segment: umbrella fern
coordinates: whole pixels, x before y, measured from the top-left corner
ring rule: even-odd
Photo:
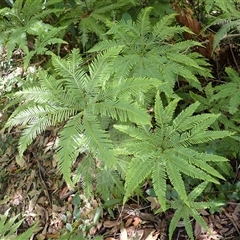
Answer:
[[[83,66],[81,57],[75,48],[66,60],[53,55],[52,56],[53,69],[54,73],[49,77],[47,73],[43,71],[39,76],[40,80],[38,87],[30,87],[16,93],[14,97],[18,98],[20,104],[12,114],[5,127],[20,125],[24,127],[19,143],[19,154],[22,156],[27,147],[37,135],[44,131],[48,126],[55,126],[60,123],[62,124],[62,129],[59,133],[59,141],[57,150],[59,167],[67,183],[72,186],[70,170],[72,164],[80,152],[82,152],[82,146],[87,146],[88,151],[94,156],[103,161],[105,166],[110,167],[116,163],[111,139],[107,129],[101,127],[101,119],[106,119],[119,120],[123,122],[131,121],[138,124],[150,124],[150,117],[145,109],[140,107],[133,99],[138,95],[147,91],[156,85],[156,80],[137,78],[120,81],[113,77],[114,73],[112,67],[114,60],[121,50],[119,47],[114,47],[98,55],[87,68]],[[127,91],[131,93],[132,99],[127,95]]]
[[[220,116],[215,114],[209,114],[193,115],[199,105],[199,102],[194,103],[174,117],[175,110],[178,103],[178,99],[174,100],[164,107],[158,93],[156,97],[155,105],[154,109],[156,125],[152,130],[147,126],[139,126],[138,128],[127,125],[115,125],[116,129],[130,136],[122,145],[124,153],[128,155],[132,155],[132,159],[130,163],[126,175],[125,192],[124,203],[128,199],[141,182],[147,178],[151,177],[153,182],[153,187],[164,211],[166,208],[166,188],[167,184],[166,180],[169,179],[175,189],[185,204],[189,206],[187,194],[182,176],[183,174],[192,177],[211,182],[218,183],[218,179],[223,179],[220,173],[211,166],[211,161],[212,163],[228,161],[226,158],[212,154],[196,151],[192,146],[232,135],[227,131],[212,131],[208,130],[209,126]]]
[[[175,19],[176,14],[170,14],[165,16],[159,21],[154,26],[150,20],[151,9],[153,8],[149,7],[148,8],[142,9],[138,16],[136,21],[128,20],[120,20],[119,22],[109,23],[110,30],[106,33],[111,40],[104,40],[95,45],[90,51],[92,52],[104,50],[114,46],[123,46],[122,54],[117,57],[114,64],[117,74],[122,77],[125,72],[126,75],[130,74],[135,77],[147,77],[145,76],[156,78],[166,83],[162,88],[169,95],[173,94],[173,87],[178,78],[185,79],[193,86],[199,89],[201,88],[200,83],[196,77],[195,74],[206,76],[210,76],[209,71],[202,67],[197,60],[199,59],[199,55],[191,55],[188,50],[192,47],[199,46],[199,43],[192,41],[174,41],[175,34],[176,35],[185,32],[190,32],[189,28],[177,26],[171,26]],[[203,66],[205,61],[202,61]],[[173,40],[174,44],[170,42]]]

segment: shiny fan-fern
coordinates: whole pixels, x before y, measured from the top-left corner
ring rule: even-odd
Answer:
[[[220,173],[211,166],[211,162],[218,162],[227,161],[226,158],[212,154],[196,151],[192,146],[231,135],[228,131],[212,131],[208,130],[211,124],[217,119],[219,115],[209,114],[193,115],[199,105],[198,101],[191,105],[174,117],[174,113],[178,103],[178,99],[173,100],[164,108],[158,92],[156,98],[154,110],[156,125],[152,127],[146,126],[133,127],[124,125],[115,125],[115,128],[125,133],[130,136],[123,144],[125,154],[132,155],[132,159],[127,170],[125,182],[125,192],[124,203],[134,191],[145,179],[151,177],[154,189],[163,210],[166,210],[166,180],[169,179],[171,183],[185,204],[189,205],[184,182],[182,176],[183,174],[191,177],[196,178],[210,182],[218,183],[218,178],[223,179]]]
[[[48,126],[55,126],[60,123],[63,129],[59,132],[59,141],[57,151],[59,166],[67,183],[71,186],[72,181],[70,173],[71,165],[82,150],[84,146],[96,157],[104,162],[107,167],[113,166],[116,161],[110,136],[106,129],[101,126],[102,120],[107,118],[123,122],[129,121],[141,124],[146,124],[150,123],[150,117],[146,111],[125,95],[135,96],[149,90],[156,82],[158,86],[160,81],[151,80],[143,78],[131,78],[124,81],[120,81],[114,77],[114,73],[112,69],[113,60],[120,52],[122,48],[116,47],[108,50],[98,55],[87,68],[83,65],[83,61],[77,49],[74,49],[68,58],[62,59],[54,55],[52,57],[53,68],[52,76],[43,71],[40,75],[40,86],[30,87],[16,93],[15,95],[18,99],[20,104],[12,114],[5,127],[20,125],[24,127],[19,143],[19,154],[22,156],[27,147],[37,135],[44,131]]]

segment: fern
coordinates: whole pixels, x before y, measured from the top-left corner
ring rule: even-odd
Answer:
[[[98,38],[103,39],[107,39],[105,34],[106,30],[106,22],[110,20],[115,17],[115,12],[119,10],[124,7],[130,8],[130,6],[133,6],[134,2],[130,0],[126,1],[126,0],[115,1],[111,0],[100,1],[90,0],[81,1],[76,4],[66,12],[60,17],[60,21],[65,25],[69,25],[73,23],[78,23],[78,29],[80,33],[81,38],[81,42],[84,48],[89,48],[89,44],[87,45],[91,40],[90,37],[93,32]],[[90,48],[92,45],[90,43]]]
[[[202,148],[204,151],[208,151],[216,154],[220,154],[229,158],[234,157],[239,153],[238,147],[239,143],[237,139],[238,139],[239,131],[238,121],[239,117],[238,111],[233,115],[229,113],[229,101],[225,101],[232,96],[228,94],[227,98],[215,98],[215,93],[217,91],[213,88],[211,82],[204,88],[204,94],[205,96],[190,92],[191,101],[193,100],[201,103],[198,108],[196,112],[201,113],[205,112],[209,112],[213,114],[220,114],[219,119],[210,126],[217,131],[222,130],[226,130],[231,131],[237,133],[233,136],[227,137],[223,141],[219,140],[213,141],[214,142],[199,145],[198,148]],[[229,169],[231,169],[230,165],[226,163],[221,164],[216,164],[215,168],[227,175],[229,174]],[[221,85],[223,89],[225,85]]]
[[[223,100],[224,98],[225,106],[227,103],[227,107],[230,114],[233,114],[237,112],[240,104],[240,78],[238,73],[234,70],[230,68],[226,68],[226,70],[225,70],[228,75],[230,82],[226,83],[222,85],[217,86],[213,89],[217,92],[212,98],[212,101],[217,100]]]
[[[199,65],[196,56],[194,59],[191,54],[188,56],[190,48],[195,46],[199,46],[199,43],[192,41],[184,41],[171,43],[171,39],[174,39],[176,34],[181,34],[184,32],[191,32],[187,27],[173,26],[172,25],[175,20],[175,14],[169,14],[164,17],[154,25],[151,23],[150,16],[153,8],[149,7],[148,8],[142,9],[135,22],[131,20],[120,20],[119,22],[109,23],[110,30],[106,33],[111,40],[104,40],[95,45],[90,51],[91,52],[101,51],[109,48],[110,47],[123,46],[123,50],[121,55],[117,57],[114,66],[117,72],[117,77],[124,77],[123,74],[138,77],[150,77],[158,79],[167,84],[165,85],[160,85],[169,96],[173,94],[173,87],[178,78],[178,76],[185,79],[190,82],[191,85],[199,89],[202,87],[194,74],[201,74],[204,72],[204,68]]]
[[[14,236],[15,234],[18,229],[24,220],[25,219],[22,219],[16,222],[16,221],[19,216],[19,214],[9,219],[8,218],[9,213],[10,209],[9,209],[2,215],[0,215],[0,230],[1,228],[0,239],[3,240],[7,239],[11,239],[14,237],[14,239],[18,240],[25,239],[30,239],[31,235],[33,234],[36,227],[37,223],[35,224],[26,231],[23,233],[17,236]]]
[[[77,50],[75,48],[67,59],[62,59],[52,54],[52,61],[54,68],[54,73],[50,78],[46,72],[40,73],[40,86],[27,88],[14,94],[20,104],[12,114],[5,127],[20,125],[24,127],[19,143],[19,153],[21,157],[27,147],[37,135],[44,131],[48,126],[55,126],[60,123],[63,127],[59,134],[59,141],[57,150],[59,167],[67,183],[72,187],[72,183],[70,169],[78,154],[85,151],[82,146],[86,146],[86,149],[97,158],[104,162],[105,167],[112,167],[116,162],[112,141],[108,132],[102,127],[101,122],[102,118],[106,120],[106,117],[115,121],[127,122],[130,121],[139,124],[150,124],[150,117],[146,111],[133,101],[136,96],[156,87],[156,79],[151,79],[139,78],[126,80],[119,82],[117,78],[113,78],[114,73],[112,67],[114,60],[122,49],[120,48],[111,48],[97,56],[88,67],[82,66],[82,60]],[[132,99],[127,95],[127,91],[131,93]],[[142,83],[143,89],[139,88]]]
[[[215,10],[221,13],[232,12],[236,12],[236,1],[232,0],[214,0],[216,1],[209,0],[205,0],[204,2],[205,8],[208,14]]]
[[[153,187],[164,211],[166,208],[166,180],[169,178],[172,184],[185,204],[190,207],[182,176],[182,174],[207,181],[218,183],[218,178],[223,179],[220,173],[215,170],[211,165],[211,163],[227,161],[226,158],[211,154],[196,151],[192,147],[196,145],[232,135],[227,131],[209,131],[208,128],[219,116],[214,114],[204,114],[192,116],[199,105],[197,102],[191,105],[180,113],[174,118],[174,114],[178,101],[177,99],[171,102],[165,107],[163,105],[158,93],[156,97],[155,105],[154,109],[156,125],[153,130],[148,126],[139,126],[138,128],[125,125],[115,125],[115,128],[131,137],[123,143],[124,153],[132,155],[132,159],[129,165],[126,176],[124,203],[128,199],[141,182],[150,176],[153,181]]]
[[[171,201],[170,205],[175,211],[174,215],[170,223],[169,230],[169,239],[172,239],[173,234],[180,220],[183,219],[184,226],[190,239],[194,240],[195,239],[193,235],[192,224],[191,226],[190,216],[191,216],[195,219],[198,224],[206,230],[208,230],[208,227],[206,223],[203,218],[199,215],[198,210],[203,209],[219,206],[223,205],[224,204],[213,202],[203,202],[195,201],[197,197],[201,194],[206,187],[207,186],[207,182],[203,182],[193,189],[187,196],[188,201],[188,205],[183,201],[180,199],[175,200]]]
[[[12,6],[12,8],[4,8],[0,10],[0,32],[1,30],[0,44],[6,46],[8,59],[10,59],[12,53],[16,48],[20,48],[27,56],[25,56],[25,67],[27,66],[31,58],[36,54],[42,54],[46,52],[46,46],[52,44],[60,43],[64,43],[64,41],[58,37],[59,32],[63,29],[62,27],[58,28],[43,23],[43,20],[50,15],[62,11],[58,9],[51,9],[52,5],[56,4],[56,1],[54,0],[46,2],[42,0],[25,0],[27,1],[20,0],[16,0]],[[35,46],[31,41],[32,36],[37,36],[35,42]]]

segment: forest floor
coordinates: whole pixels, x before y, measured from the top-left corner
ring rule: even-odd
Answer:
[[[155,198],[138,199],[132,200],[126,205],[118,205],[113,209],[108,208],[102,209],[101,201],[93,196],[90,201],[87,200],[81,190],[80,184],[74,192],[69,190],[57,169],[56,158],[53,148],[56,138],[56,133],[55,129],[50,129],[36,139],[36,141],[27,149],[23,162],[17,157],[16,142],[18,129],[13,129],[8,133],[3,134],[0,138],[1,141],[5,143],[6,148],[4,153],[0,158],[0,166],[1,170],[0,179],[0,203],[1,207],[0,212],[2,214],[10,207],[12,216],[20,213],[25,219],[19,230],[19,233],[23,232],[36,221],[40,222],[33,239],[58,239],[64,231],[72,231],[76,230],[76,233],[86,233],[90,236],[104,236],[104,240],[153,240],[159,239],[163,240],[168,239],[168,225],[174,213],[170,210],[164,213],[155,214],[153,213],[159,206]],[[192,223],[196,240],[215,240],[222,239],[235,240],[240,239],[240,203],[234,202],[229,202],[214,214],[204,210],[199,210],[209,227],[210,231],[209,234],[194,221]],[[175,232],[173,240],[187,240],[188,238],[184,229],[183,223],[179,222],[179,225]],[[99,211],[99,218],[96,222],[96,216]],[[240,178],[237,174],[236,178]]]

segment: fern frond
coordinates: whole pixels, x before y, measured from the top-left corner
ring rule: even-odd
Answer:
[[[79,182],[80,181],[84,191],[84,193],[88,199],[89,198],[91,197],[93,192],[94,174],[96,170],[96,164],[93,155],[88,152],[88,154],[81,159],[81,161],[76,170],[75,174],[73,178],[73,182],[74,184]]]
[[[175,211],[173,218],[171,220],[169,227],[169,239],[172,239],[173,233],[176,228],[177,228],[178,224],[182,217],[182,206],[181,208],[177,208]]]
[[[228,37],[228,33],[229,34],[232,32],[230,31],[238,28],[240,22],[239,18],[240,17],[236,15],[234,16],[227,14],[226,19],[224,15],[222,16],[223,18],[221,21],[217,20],[217,23],[220,24],[223,22],[222,27],[217,32],[215,35],[214,40],[213,49],[215,49],[220,43],[224,38]],[[226,24],[226,20],[231,22],[227,22]],[[232,18],[236,18],[237,19],[232,19]]]
[[[110,199],[114,197],[112,196],[119,197],[123,194],[124,190],[122,182],[119,176],[116,171],[112,170],[113,171],[110,171],[106,169],[101,169],[97,174],[96,181],[97,183],[96,188],[97,186],[97,190],[101,195],[105,201],[109,200]]]
[[[192,116],[199,106],[198,102],[191,105],[181,112],[175,118],[174,113],[177,106],[178,99],[173,100],[165,107],[160,98],[159,93],[157,91],[154,109],[154,115],[156,123],[152,131],[144,126],[139,126],[140,130],[129,126],[114,125],[116,129],[130,136],[131,138],[122,143],[126,154],[131,154],[133,157],[129,165],[125,185],[127,193],[125,197],[125,201],[136,188],[146,177],[154,179],[153,186],[161,205],[166,209],[166,200],[163,193],[166,189],[166,175],[179,195],[179,196],[188,207],[190,206],[182,176],[182,174],[207,181],[217,183],[219,178],[223,180],[223,176],[211,165],[211,161],[216,162],[228,161],[227,159],[220,156],[199,152],[192,149],[195,144],[206,142],[232,135],[232,133],[225,131],[208,131],[208,127],[215,121],[218,115],[208,114],[203,117]],[[134,172],[139,170],[139,179],[135,181],[129,177],[137,173]],[[147,173],[142,173],[141,167],[143,166],[143,161],[146,165]],[[159,177],[154,170],[160,166],[161,172],[158,171]],[[165,184],[161,183],[165,180]],[[162,182],[157,182],[157,179]]]
[[[126,178],[125,191],[123,202],[125,203],[134,191],[143,180],[149,176],[152,170],[153,163],[150,159],[148,160],[143,157],[141,158],[133,158],[129,164],[129,168],[126,174]]]
[[[185,126],[189,124],[188,123],[186,124],[186,119],[189,120],[190,120],[189,117],[191,117],[196,110],[200,104],[199,102],[194,102],[196,103],[192,104],[184,110],[180,111],[182,112],[178,114],[178,115],[173,121],[173,125],[176,130],[178,130],[178,129],[183,131],[188,129],[190,128],[185,128],[187,127]],[[191,123],[190,125],[192,125]]]
[[[136,123],[143,124],[150,124],[151,119],[150,118],[145,109],[142,109],[141,107],[126,101],[122,100],[123,101],[106,101],[99,103],[96,104],[95,108],[95,112],[103,116],[109,116],[114,119],[118,119],[123,122],[127,122],[129,120]]]
[[[137,26],[139,30],[140,33],[139,36],[144,36],[149,32],[151,32],[152,26],[151,22],[150,21],[150,14],[153,9],[152,7],[148,7],[143,9],[142,9],[139,14],[137,18]]]
[[[162,208],[164,212],[167,208],[166,203],[166,194],[167,186],[166,182],[167,178],[166,171],[166,167],[161,164],[156,162],[153,170],[152,177],[153,184],[154,190],[158,199],[158,200],[161,204],[161,208]],[[166,159],[165,161],[167,161]]]
[[[164,18],[154,25],[152,25],[149,16],[151,8],[147,8],[142,10],[137,18],[137,22],[123,20],[116,23],[110,24],[110,29],[107,33],[113,40],[101,41],[90,51],[93,52],[105,49],[111,46],[121,46],[122,50],[123,56],[117,56],[113,65],[118,77],[124,76],[122,74],[126,69],[126,77],[127,73],[131,77],[148,77],[157,79],[167,84],[160,86],[168,96],[172,96],[174,84],[179,76],[187,80],[190,84],[198,89],[201,89],[201,84],[195,76],[195,74],[201,74],[207,76],[211,73],[204,71],[204,66],[200,66],[197,61],[200,57],[199,55],[192,58],[188,56],[188,49],[199,44],[193,41],[182,42],[173,44],[169,43],[169,38],[175,35],[190,30],[183,27],[171,27],[170,25],[174,22],[175,14],[165,16]],[[204,61],[202,60],[203,65],[204,65]]]
[[[73,116],[71,117],[60,132],[59,141],[57,150],[58,154],[58,159],[60,171],[61,171],[65,180],[71,189],[73,187],[73,183],[72,183],[70,171],[73,161],[75,160],[79,153],[79,140],[81,143],[81,133],[82,135],[84,129],[82,123],[81,125],[82,113],[80,113]]]
[[[85,111],[84,114],[83,120],[83,124],[85,131],[85,137],[90,150],[91,151],[96,152],[99,157],[105,163],[107,167],[111,167],[115,164],[116,160],[113,153],[113,146],[108,135],[100,128],[100,124],[96,118],[95,116],[90,114]]]
[[[230,82],[226,83],[222,85],[217,86],[213,89],[218,92],[212,96],[211,102],[215,101],[216,100],[224,100],[225,103],[228,103],[227,109],[228,108],[230,113],[233,114],[237,112],[238,108],[240,105],[240,78],[238,73],[234,70],[230,68],[226,68],[226,71],[228,75]]]
[[[200,225],[202,227],[206,230],[208,230],[208,227],[206,223],[203,218],[199,215],[198,211],[199,209],[203,209],[220,206],[222,204],[207,202],[209,203],[195,201],[197,197],[201,194],[206,187],[207,186],[207,182],[203,182],[196,187],[189,193],[187,197],[188,199],[189,205],[185,204],[182,199],[178,199],[171,201],[171,206],[174,210],[175,208],[175,213],[170,223],[169,230],[169,239],[172,239],[173,234],[180,220],[183,219],[184,225],[187,232],[191,240],[194,240],[192,226],[190,219],[190,217],[193,217]]]

